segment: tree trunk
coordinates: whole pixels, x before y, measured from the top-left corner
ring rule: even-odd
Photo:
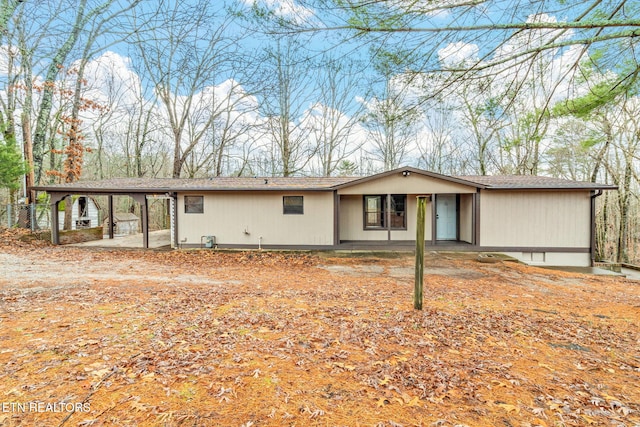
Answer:
[[[601,212],[598,219],[596,221],[596,240],[597,260],[604,260],[608,258],[607,249],[606,250],[607,242],[607,229],[609,221],[609,192],[605,192],[602,197],[604,199]]]
[[[64,199],[65,203],[64,217],[63,226],[63,230],[71,230],[72,228],[72,215],[73,201],[71,196],[68,196]],[[58,214],[56,211],[55,213],[51,213],[54,214]]]
[[[35,133],[33,139],[33,157],[35,169],[35,179],[40,182],[47,138],[47,132],[49,129],[49,120],[53,105],[53,98],[55,90],[55,81],[65,60],[75,45],[84,26],[83,22],[85,18],[84,11],[86,6],[87,0],[80,0],[77,10],[76,20],[71,30],[67,39],[57,51],[46,73],[39,113],[37,119]]]
[[[610,123],[607,118],[603,116],[603,132],[605,136],[605,141],[603,145],[596,155],[594,167],[590,179],[591,182],[596,182],[597,180],[599,171],[605,159],[605,156],[609,148],[612,137],[612,128]]]
[[[619,198],[619,206],[620,212],[618,237],[617,246],[617,262],[622,263],[628,263],[629,261],[627,246],[628,234],[629,211],[630,205],[630,193],[631,179],[633,171],[633,167],[632,163],[633,159],[630,153],[625,153],[625,175],[623,181],[623,188],[618,190]]]
[[[28,200],[27,203],[35,203],[36,201],[35,191],[29,189],[35,185],[34,165],[33,156],[33,150],[31,134],[31,125],[30,123],[29,112],[24,111],[21,115],[21,120],[24,151],[24,156],[28,169],[25,178],[25,184],[27,191],[27,196]]]
[[[3,0],[0,9],[0,33],[7,31],[7,26],[16,9],[23,0]]]
[[[180,141],[174,141],[174,150],[172,178],[180,178],[183,162],[183,160],[180,151]]]

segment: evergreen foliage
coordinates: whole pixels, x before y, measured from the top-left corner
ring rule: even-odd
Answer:
[[[21,156],[16,143],[15,138],[4,136],[0,142],[0,187],[7,188],[12,191],[16,190],[20,187],[21,177],[26,173],[27,169],[26,165]]]

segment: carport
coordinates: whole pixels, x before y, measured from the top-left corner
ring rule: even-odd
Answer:
[[[145,186],[145,179],[132,179],[131,182],[136,184],[123,186],[123,180],[113,181],[109,180],[55,184],[35,186],[31,189],[37,191],[44,191],[50,195],[51,212],[57,212],[60,202],[69,196],[78,195],[107,196],[108,200],[107,211],[109,240],[114,238],[114,205],[113,200],[114,196],[127,196],[132,198],[140,207],[141,214],[140,218],[143,238],[143,248],[149,248],[149,198],[166,198],[172,200],[172,204],[175,208],[176,193],[171,191],[168,186],[164,188]],[[51,215],[51,227],[52,243],[56,245],[60,244],[59,231],[59,220],[57,215]],[[174,220],[175,214],[174,209],[171,209],[171,230],[172,242],[175,234]]]

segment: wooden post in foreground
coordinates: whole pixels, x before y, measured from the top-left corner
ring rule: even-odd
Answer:
[[[427,196],[417,196],[417,224],[416,247],[415,275],[414,298],[414,309],[418,310],[422,310],[423,294],[424,253],[425,245],[425,221]]]

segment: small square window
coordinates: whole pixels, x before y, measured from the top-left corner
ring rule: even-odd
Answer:
[[[283,196],[283,214],[297,214],[301,215],[304,213],[303,204],[303,196]]]
[[[204,213],[204,207],[203,196],[184,196],[184,201],[185,213]]]

